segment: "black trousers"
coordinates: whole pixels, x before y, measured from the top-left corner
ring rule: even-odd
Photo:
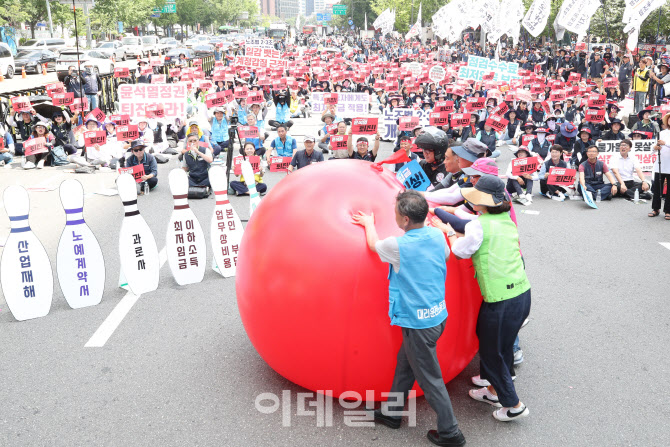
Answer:
[[[289,120],[283,123],[281,123],[275,120],[269,120],[268,123],[271,126],[276,128],[277,127],[281,125],[285,125],[289,130],[293,125],[294,124],[292,120]]]
[[[632,200],[634,199],[635,191],[638,190],[640,197],[645,199],[649,198],[649,192],[642,192],[642,183],[634,180],[625,180],[624,183],[627,189],[625,193],[622,193],[620,189],[620,185],[617,181],[617,193],[614,197],[624,197],[628,198]],[[647,195],[647,197],[644,196]]]
[[[620,83],[619,87],[620,91],[620,95],[619,99],[622,100],[624,100],[628,94],[630,90],[630,83]]]
[[[549,185],[547,184],[547,180],[540,180],[540,191],[544,194],[548,194],[551,196],[558,195],[558,192],[562,192],[565,193],[568,191],[566,189],[560,186],[554,185]]]
[[[655,173],[652,188],[653,199],[652,200],[652,210],[661,210],[661,203],[663,186],[663,182],[667,179],[668,185],[667,190],[664,199],[665,199],[664,203],[663,212],[666,213],[670,213],[670,174],[663,174]]]

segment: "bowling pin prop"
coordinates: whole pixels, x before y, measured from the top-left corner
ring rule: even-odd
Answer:
[[[209,171],[209,180],[216,198],[216,202],[210,225],[210,235],[213,253],[213,258],[212,268],[226,278],[235,276],[239,244],[242,238],[243,232],[242,222],[230,203],[227,196],[225,170],[220,166],[212,166]]]
[[[81,183],[73,178],[61,183],[59,191],[62,205],[66,214],[66,224],[60,238],[57,255],[57,273],[61,289],[70,307],[74,309],[100,304],[103,295],[106,275],[104,260],[101,248],[97,239],[85,221],[83,215],[84,193]]]
[[[180,285],[197,283],[202,281],[206,267],[206,245],[204,233],[200,224],[188,203],[188,193],[189,185],[188,174],[182,169],[173,169],[169,174],[169,184],[174,200],[174,208],[168,223],[166,238],[166,251],[168,263],[176,282]]]
[[[6,302],[15,319],[21,321],[45,316],[49,312],[53,295],[53,276],[49,259],[45,248],[29,226],[29,214],[30,206],[28,192],[21,186],[15,185],[6,188],[3,196],[4,206],[10,220],[11,228],[10,235],[6,241],[0,262],[0,280]]]
[[[137,193],[135,180],[130,174],[124,173],[119,175],[116,181],[118,192],[125,209],[125,216],[122,222],[119,239],[120,268],[121,266],[120,284],[125,281],[133,294],[138,295],[156,290],[158,286],[160,265],[158,250],[151,230],[139,212],[137,205]]]
[[[248,160],[243,160],[241,163],[242,174],[245,180],[245,182],[249,190],[250,200],[250,217],[260,203],[260,196],[256,189],[255,177],[252,166]]]

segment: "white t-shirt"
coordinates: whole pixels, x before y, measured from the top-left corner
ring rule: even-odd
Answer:
[[[661,167],[663,174],[670,174],[670,130],[665,130],[661,131],[658,139],[664,141],[667,145],[661,147],[660,155]],[[654,164],[653,172],[658,174],[658,159]]]
[[[639,163],[636,157],[632,157],[629,152],[628,157],[624,158],[619,154],[615,154],[610,160],[609,167],[613,169],[617,169],[622,180],[625,181],[634,180],[633,174],[635,173],[636,168],[639,168]]]

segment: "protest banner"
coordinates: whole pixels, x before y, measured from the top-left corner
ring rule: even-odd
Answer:
[[[84,137],[85,147],[89,147],[97,145],[102,145],[106,144],[106,139],[107,134],[105,130],[101,130],[97,131],[88,131],[84,133]]]
[[[23,143],[24,155],[27,156],[35,155],[36,154],[48,152],[48,149],[46,145],[46,137],[39,137],[37,138],[33,138],[29,139]]]
[[[205,95],[205,103],[208,108],[222,107],[228,103],[233,99],[233,95],[231,90],[225,90],[227,91],[222,91],[209,94]]]
[[[74,92],[68,93],[60,93],[52,95],[52,102],[54,106],[67,106],[71,105],[74,101]]]
[[[525,158],[516,158],[512,160],[512,175],[519,176],[525,174],[531,174],[536,171],[539,164],[539,161],[537,157],[527,157]]]
[[[440,126],[447,125],[449,121],[449,113],[443,112],[438,112],[436,113],[434,112],[429,114],[429,125],[434,126]]]
[[[430,112],[429,110],[409,108],[395,108],[392,110],[388,107],[383,110],[382,120],[381,139],[386,140],[396,140],[399,131],[398,127],[398,123],[401,116],[415,116],[419,117],[419,124],[422,128],[430,124],[428,120]]]
[[[247,48],[244,56],[236,56],[233,63],[234,66],[239,67],[250,68],[255,70],[261,68],[279,68],[283,70],[288,69],[288,60],[281,59],[279,51],[259,48]]]
[[[454,106],[454,102],[452,101],[436,101],[433,110],[433,112],[440,112],[440,113],[444,112],[449,113],[453,112]]]
[[[117,170],[119,174],[127,173],[131,175],[135,179],[136,183],[142,183],[142,177],[145,175],[144,166],[143,164],[139,164],[131,167],[122,167]]]
[[[425,191],[431,184],[424,171],[417,160],[412,160],[404,165],[396,174],[396,178],[401,182],[406,189],[412,189],[418,191]]]
[[[242,169],[241,164],[243,160],[245,160],[244,156],[237,156],[233,158],[233,162],[234,174],[238,176],[242,176]],[[254,173],[260,173],[260,156],[250,156],[246,158],[246,160],[250,162]]]
[[[330,147],[334,150],[347,150],[348,141],[349,135],[334,135],[330,137]]]
[[[259,131],[257,126],[239,126],[238,129],[238,133],[240,138],[247,139],[259,138]]]
[[[116,129],[117,135],[117,141],[128,141],[133,140],[139,138],[139,130],[137,125],[118,125]]]
[[[129,78],[130,76],[130,72],[128,67],[115,67],[113,77],[118,78]]]
[[[503,117],[498,115],[492,115],[486,120],[485,124],[489,126],[497,132],[503,132],[506,128],[509,123],[509,121]]]
[[[566,98],[566,94],[564,90],[552,90],[550,94],[550,98],[548,98],[552,101],[559,101],[557,102],[564,101]]]
[[[179,77],[181,74],[181,69],[179,68],[171,68],[168,73],[169,75],[169,77]]]
[[[548,185],[563,186],[573,186],[575,182],[576,175],[577,169],[572,169],[555,167],[551,167],[548,174],[547,183]]]
[[[369,97],[367,93],[339,92],[338,95],[336,111],[338,116],[341,117],[351,118],[368,113],[369,103]],[[312,92],[312,111],[316,114],[320,114],[325,110],[324,97],[324,92]]]
[[[419,127],[419,123],[420,119],[418,116],[404,116],[399,118],[398,130],[403,131],[411,131],[418,127]]]
[[[651,172],[658,156],[658,152],[653,149],[658,140],[654,139],[648,139],[646,140],[632,140],[633,146],[628,156],[636,158],[640,167],[643,172]],[[598,159],[602,161],[606,164],[611,167],[610,162],[612,162],[614,156],[618,156],[619,152],[620,140],[603,140],[595,143],[599,151]]]
[[[585,120],[589,122],[599,123],[603,121],[606,113],[606,110],[602,109],[590,109],[586,111],[586,113]]]
[[[283,157],[277,156],[273,156],[270,160],[270,172],[287,172],[290,164],[292,160],[292,156]]]
[[[509,81],[513,79],[520,79],[518,63],[513,62],[497,61],[487,58],[469,55],[466,66],[461,66],[458,71],[458,78],[477,81],[482,81],[484,76],[494,72],[493,81]]]
[[[133,118],[143,117],[147,116],[146,110],[147,106],[155,105],[159,104],[163,105],[164,117],[170,120],[177,118],[184,120],[186,116],[187,102],[188,92],[186,83],[181,82],[169,84],[120,84],[117,89],[119,101],[118,114],[126,114]]]
[[[378,122],[378,118],[354,118],[352,121],[352,134],[361,135],[373,135],[377,133]]]
[[[451,127],[462,127],[466,126],[470,124],[471,116],[469,113],[455,113],[451,115]]]
[[[538,37],[544,30],[551,11],[551,0],[534,0],[523,19],[522,24],[533,37]]]
[[[32,108],[29,97],[25,96],[17,96],[10,98],[14,112],[21,112],[28,111],[32,110]]]
[[[528,102],[532,101],[532,95],[530,91],[523,89],[519,88],[515,90],[515,96],[517,100],[521,101]]]
[[[267,49],[274,50],[275,41],[272,39],[252,38],[245,40],[245,48],[249,49],[250,48],[254,48]]]

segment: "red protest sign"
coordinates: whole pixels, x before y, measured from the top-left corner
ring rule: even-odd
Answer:
[[[557,134],[547,135],[546,140],[548,141],[552,144],[554,144],[555,143],[556,135]]]
[[[523,89],[520,88],[515,90],[515,95],[518,101],[530,102],[532,99],[532,95],[530,91]]]
[[[454,86],[452,90],[452,94],[459,96],[461,96],[461,97],[465,95],[465,87],[461,85],[457,86]]]
[[[347,148],[349,135],[333,135],[330,139],[330,147],[334,150],[346,150]]]
[[[494,72],[490,72],[490,73],[483,75],[482,76],[482,80],[485,81],[492,81],[494,78],[495,74]]]
[[[69,105],[71,111],[74,112],[78,111],[82,112],[88,109],[88,100],[85,96],[84,98],[75,98],[72,103],[72,104]]]
[[[115,67],[114,69],[114,73],[113,77],[118,78],[125,78],[130,77],[129,67]]]
[[[518,176],[524,174],[530,174],[534,173],[537,169],[539,161],[536,157],[528,157],[526,158],[517,158],[512,160],[512,175]]]
[[[239,137],[241,138],[248,139],[259,138],[259,134],[258,127],[254,126],[239,126],[238,129]]]
[[[249,105],[254,104],[262,104],[264,101],[264,97],[262,92],[260,91],[251,91],[247,97],[247,102]]]
[[[285,157],[273,156],[270,160],[270,172],[287,172],[289,166],[292,160],[291,156]]]
[[[546,100],[541,102],[541,105],[546,114],[551,114],[551,109],[549,106],[548,102]]]
[[[605,88],[609,88],[611,87],[615,88],[617,87],[619,83],[617,78],[613,77],[608,77],[603,79],[603,84]]]
[[[566,97],[573,97],[578,96],[580,92],[580,87],[577,85],[575,85],[571,87],[566,89],[565,91],[566,95]]]
[[[411,131],[415,129],[415,128],[419,126],[419,116],[401,116],[399,119],[398,129],[401,131]]]
[[[128,114],[117,114],[115,115],[110,115],[109,119],[117,125],[117,126],[121,125],[122,126],[126,126],[130,123],[130,118]]]
[[[256,173],[260,172],[260,156],[250,156],[246,158],[252,166],[253,172]],[[238,176],[242,175],[241,163],[245,158],[242,156],[238,156],[233,159],[234,167],[234,174]]]
[[[121,141],[126,141],[133,140],[139,138],[139,130],[137,125],[120,125],[116,127],[117,135],[117,139]]]
[[[466,126],[470,124],[471,116],[469,113],[455,113],[451,115],[451,127],[462,127]]]
[[[523,134],[521,137],[521,146],[528,146],[532,140],[533,140],[537,137],[533,134]]]
[[[600,108],[605,106],[606,102],[606,95],[592,94],[588,96],[588,105],[589,107]]]
[[[287,80],[284,78],[281,79],[273,80],[272,85],[274,90],[283,90],[287,88]]]
[[[338,103],[338,93],[324,93],[323,98],[324,105],[337,105]]]
[[[86,147],[91,147],[97,144],[100,145],[106,144],[106,135],[107,135],[106,131],[102,130],[103,131],[89,131],[84,133],[84,139]]]
[[[564,90],[553,90],[550,95],[550,100],[553,101],[564,101],[566,98],[566,94]]]
[[[434,112],[429,114],[429,125],[432,126],[443,126],[448,124],[449,118],[449,113],[445,112]]]
[[[45,86],[47,93],[47,95],[51,97],[54,94],[61,94],[65,92],[64,86],[62,82],[55,82],[57,83],[52,83],[48,84]]]
[[[603,121],[606,113],[607,112],[603,109],[590,109],[586,111],[586,113],[585,120],[590,122],[599,123]]]
[[[486,120],[485,124],[491,127],[497,132],[502,132],[508,125],[509,121],[501,116],[497,115],[492,115]]]
[[[151,80],[151,84],[162,84],[166,83],[166,76],[164,75],[159,75],[153,74]]]
[[[453,112],[454,106],[454,102],[452,101],[438,101],[436,102],[435,103],[435,107],[433,108],[433,112],[440,112],[440,113],[444,112],[449,113]]]
[[[586,42],[575,43],[575,51],[586,51]]]
[[[247,86],[243,86],[241,87],[236,87],[234,90],[234,98],[237,99],[245,99],[248,95],[248,88]]]
[[[12,103],[12,107],[15,112],[19,112],[30,111],[32,108],[30,102],[30,98],[23,96],[21,97],[14,97],[10,98]]]
[[[532,83],[531,86],[530,90],[531,94],[539,94],[544,92],[544,88],[545,88],[544,84],[540,83]]]
[[[145,107],[146,117],[149,118],[161,118],[165,117],[164,105],[162,104],[151,104],[153,105],[148,105]]]
[[[131,167],[118,168],[119,174],[126,173],[132,175],[137,183],[142,182],[142,177],[145,175],[144,166],[143,164],[139,164]]]
[[[573,72],[572,74],[571,72],[568,78],[568,81],[575,82],[579,82],[581,78],[581,74],[579,73]]]
[[[193,59],[192,62],[192,66],[197,67],[201,67],[202,65],[202,59]]]
[[[227,103],[226,97],[226,93],[230,93],[230,91],[223,91],[219,92],[213,93],[205,95],[205,103],[208,108],[212,108],[222,106]]]
[[[378,118],[354,118],[352,122],[352,133],[362,135],[372,135],[377,133],[378,122]]]
[[[152,74],[153,73],[153,69],[150,67],[142,67],[140,70],[140,74],[144,76],[147,76]]]
[[[44,153],[48,151],[46,145],[46,141],[45,137],[40,137],[38,138],[32,138],[28,140],[23,143],[23,147],[25,156],[29,156],[40,153]]]
[[[179,68],[171,68],[173,69],[169,69],[169,76],[172,77],[179,77],[181,74],[181,69]]]
[[[212,88],[213,84],[211,81],[205,80],[200,80],[197,85],[199,89],[206,91]]]
[[[574,169],[551,167],[548,175],[547,184],[551,185],[562,186],[570,186],[574,185],[577,171]]]
[[[486,98],[482,97],[468,97],[466,103],[466,107],[468,111],[475,111],[483,109],[485,106]]]
[[[501,102],[498,106],[494,108],[491,112],[492,115],[503,116],[509,111],[509,107],[506,102]]]
[[[326,132],[331,135],[333,135],[337,133],[338,124],[336,123],[331,124],[326,126]]]
[[[89,119],[93,119],[99,122],[99,123],[103,123],[105,120],[106,116],[98,107],[87,114],[84,119],[84,122],[88,121]]]
[[[67,106],[71,105],[74,101],[74,93],[70,92],[71,93],[67,93],[53,94],[52,98],[52,102],[54,106]]]

